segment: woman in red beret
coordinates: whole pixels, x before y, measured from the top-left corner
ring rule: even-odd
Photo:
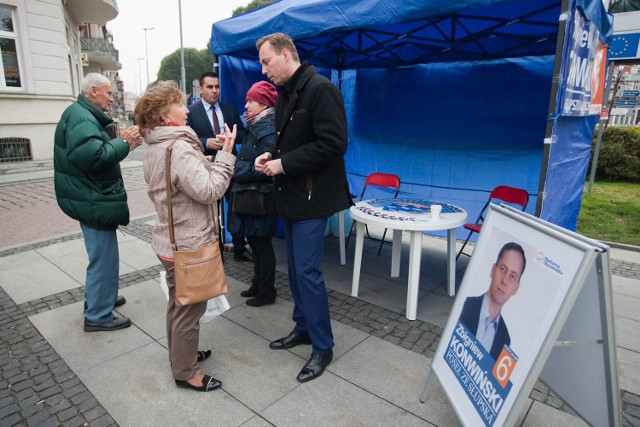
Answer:
[[[276,300],[275,277],[276,258],[271,239],[275,232],[278,217],[275,208],[275,189],[272,178],[262,173],[255,171],[254,162],[259,155],[274,149],[276,141],[274,107],[278,94],[276,88],[266,81],[260,81],[251,86],[247,93],[244,117],[247,126],[244,140],[239,157],[235,164],[233,189],[234,194],[232,210],[233,214],[229,228],[231,233],[245,235],[253,253],[254,273],[250,288],[240,293],[244,297],[251,297],[247,301],[247,305],[256,307],[273,304]]]

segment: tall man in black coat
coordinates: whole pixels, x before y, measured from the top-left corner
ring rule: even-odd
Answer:
[[[468,297],[465,301],[459,320],[463,323],[490,354],[493,359],[497,360],[504,346],[510,344],[510,334],[501,313],[501,309],[511,296],[515,295],[519,288],[521,278],[526,266],[526,260],[523,248],[515,242],[509,242],[501,248],[496,262],[491,268],[490,275],[491,281],[489,289],[485,294],[474,297]]]
[[[222,142],[217,139],[217,134],[224,130],[224,122],[231,128],[236,124],[237,130],[236,144],[242,144],[245,130],[244,126],[236,109],[233,105],[220,101],[220,85],[218,75],[212,72],[205,72],[199,78],[199,88],[201,95],[201,101],[188,106],[189,112],[187,123],[197,134],[203,146],[206,155],[211,155],[214,159],[218,150],[222,148]],[[244,235],[234,234],[232,238],[234,250],[234,259],[241,261],[254,261],[246,247],[247,243]],[[232,205],[231,183],[225,195],[229,209]],[[232,153],[237,156],[237,150],[235,145]],[[226,224],[229,224],[230,212],[228,212]]]
[[[329,216],[350,207],[352,203],[346,178],[344,158],[348,140],[346,116],[341,91],[306,62],[301,64],[294,44],[290,37],[280,32],[264,37],[257,42],[262,72],[278,86],[279,96],[275,106],[276,146],[272,153],[266,152],[255,160],[255,169],[275,178],[277,210],[284,222],[288,261],[289,282],[294,302],[293,319],[296,325],[289,335],[270,343],[271,349],[286,349],[302,344],[312,344],[312,355],[297,377],[300,382],[309,381],[321,375],[332,359],[334,345],[328,305],[328,298],[320,265],[324,246],[324,234]]]

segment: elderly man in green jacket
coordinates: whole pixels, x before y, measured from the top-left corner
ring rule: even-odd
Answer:
[[[119,269],[119,256],[116,232],[119,225],[127,225],[129,221],[127,196],[121,174],[119,162],[125,158],[131,150],[140,145],[142,139],[136,126],[125,129],[120,137],[115,137],[115,123],[106,113],[113,102],[113,90],[109,79],[100,74],[90,73],[83,79],[81,93],[76,102],[65,110],[56,128],[54,151],[54,179],[57,202],[64,213],[80,222],[89,259],[86,276],[84,332],[109,331],[130,327],[130,319],[114,316],[112,309],[125,303],[124,297],[118,297]]]

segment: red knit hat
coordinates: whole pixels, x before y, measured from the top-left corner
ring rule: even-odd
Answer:
[[[273,85],[266,81],[260,81],[252,85],[246,95],[246,100],[254,101],[267,106],[268,107],[274,107],[278,94],[276,89]]]

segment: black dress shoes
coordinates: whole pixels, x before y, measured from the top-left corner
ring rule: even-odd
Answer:
[[[131,326],[131,322],[129,318],[116,318],[111,321],[104,323],[95,323],[91,322],[86,319],[84,321],[84,331],[87,332],[108,331],[112,331],[127,328]]]
[[[234,260],[239,261],[249,262],[253,262],[253,258],[250,252],[246,251],[243,252],[234,254]]]
[[[220,388],[222,383],[218,380],[208,375],[204,375],[201,386],[194,386],[186,381],[180,380],[175,380],[176,385],[179,387],[186,388],[197,391],[204,392],[212,391]]]
[[[325,369],[332,361],[333,353],[329,352],[327,355],[312,354],[309,360],[302,369],[298,375],[296,379],[300,382],[305,382],[310,381],[322,375]]]
[[[277,296],[270,296],[258,295],[246,301],[246,305],[254,307],[259,307],[265,305],[271,305],[275,303],[276,297]]]
[[[292,348],[299,345],[309,345],[312,343],[310,337],[307,335],[303,335],[292,332],[287,336],[274,341],[270,343],[270,349],[287,349]]]

